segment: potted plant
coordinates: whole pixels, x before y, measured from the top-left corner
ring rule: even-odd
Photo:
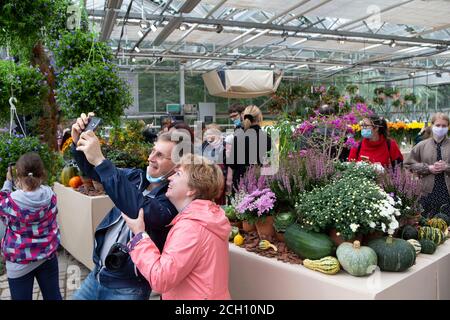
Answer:
[[[128,85],[123,79],[119,77],[117,67],[111,64],[101,62],[88,62],[80,65],[68,71],[65,71],[61,76],[61,84],[57,91],[57,100],[66,116],[74,118],[83,113],[91,111],[103,119],[105,124],[115,123],[118,122],[124,111],[132,103],[132,99]]]
[[[271,240],[275,234],[273,223],[273,209],[276,199],[275,194],[268,188],[264,188],[262,189],[257,189],[250,193],[245,195],[241,202],[236,206],[236,211],[246,220],[254,223],[260,239]]]
[[[351,85],[347,85],[346,90],[350,95],[354,95],[357,94],[357,93],[359,89],[357,85],[349,84]]]
[[[338,179],[323,187],[317,188],[301,197],[296,208],[300,223],[306,227],[317,232],[330,230],[334,229],[337,234],[345,240],[355,239],[359,234],[367,234],[372,231],[377,230],[391,234],[398,228],[399,224],[396,217],[400,216],[400,212],[396,206],[397,203],[392,196],[388,194],[379,187],[374,180],[368,178],[360,175],[355,166],[354,170],[350,171],[343,175]],[[369,164],[362,164],[359,166],[366,166],[375,167]]]
[[[380,98],[384,98],[385,96],[385,88],[383,87],[378,87],[374,89],[374,92],[375,96],[379,97]]]
[[[418,103],[417,102],[417,98],[415,94],[413,93],[409,93],[405,95],[404,98],[405,102],[409,105]]]
[[[392,104],[393,106],[398,108],[399,107],[401,106],[401,101],[399,100],[394,100]]]
[[[44,77],[40,72],[38,68],[34,68],[24,64],[16,64],[12,61],[0,60],[0,119],[9,119],[10,113],[10,107],[9,100],[13,95],[17,100],[15,104],[17,109],[17,113],[23,116],[38,114],[42,109],[37,106],[42,106],[49,89]]]
[[[277,240],[282,241],[284,241],[284,232],[285,232],[287,227],[288,227],[296,221],[296,215],[292,212],[283,212],[281,213],[277,213],[274,217],[274,221],[273,225],[276,232],[276,236]]]

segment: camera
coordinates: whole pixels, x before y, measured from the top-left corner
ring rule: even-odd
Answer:
[[[127,246],[123,244],[119,243],[114,243],[111,247],[106,257],[105,261],[105,265],[108,270],[112,271],[116,271],[124,267],[126,263],[129,256],[129,251]]]

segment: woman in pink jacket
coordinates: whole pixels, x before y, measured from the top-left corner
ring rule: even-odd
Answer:
[[[230,299],[228,287],[229,264],[228,247],[228,238],[231,227],[221,207],[212,202],[222,191],[224,183],[222,171],[217,165],[200,156],[190,154],[183,157],[175,174],[169,178],[170,181],[166,195],[180,213],[170,222],[172,227],[169,233],[162,254],[146,233],[144,224],[142,208],[137,219],[130,219],[127,215],[122,214],[130,229],[136,235],[129,241],[130,256],[141,273],[147,280],[154,291],[161,293],[163,299],[183,299],[187,300],[200,299]]]

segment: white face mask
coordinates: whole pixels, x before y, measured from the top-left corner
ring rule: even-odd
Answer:
[[[433,136],[434,134],[437,138],[441,138],[447,135],[448,131],[448,127],[439,127],[433,126],[432,128]]]

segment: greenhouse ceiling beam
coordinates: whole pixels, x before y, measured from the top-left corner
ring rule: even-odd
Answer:
[[[394,40],[397,42],[401,42],[417,44],[425,44],[441,46],[450,46],[450,41],[444,40],[424,38],[410,37],[391,35],[377,34],[358,32],[335,30],[336,29],[330,30],[318,28],[310,28],[306,31],[303,31],[304,27],[283,25],[276,25],[268,23],[261,23],[242,21],[229,20],[209,19],[194,17],[181,16],[181,22],[204,25],[216,25],[221,24],[222,26],[233,27],[240,27],[246,29],[268,29],[278,31],[295,32],[307,34],[312,34],[327,35],[339,37],[362,39],[370,39],[382,41],[390,40]],[[147,19],[154,20],[161,19],[168,20],[178,17],[171,15],[147,15]],[[103,10],[91,10],[90,14],[97,16],[104,16]],[[140,19],[140,15],[130,13],[129,19]],[[119,18],[123,15],[119,12]]]
[[[174,44],[168,49],[164,51],[165,53],[170,51],[178,45],[185,39],[195,30],[196,30],[199,25],[200,24],[193,24],[190,29],[183,34],[180,39],[179,38],[175,44]],[[207,14],[204,18],[206,19],[208,18],[220,8],[227,0],[222,0],[212,8]]]
[[[266,21],[263,23],[272,25],[271,23],[277,19],[284,16],[290,12],[302,6],[312,0],[303,0],[303,1],[288,8],[280,13],[275,15]],[[241,39],[247,35],[252,33],[258,29],[256,28],[250,28],[252,29],[246,31],[242,34],[221,46],[220,46],[212,52],[209,54],[212,54],[232,44]],[[223,27],[223,24],[219,23],[217,23],[217,25],[222,25]],[[195,63],[190,65],[191,69]]]
[[[336,66],[353,67],[353,64],[340,61],[310,61],[307,59],[294,59],[275,57],[265,59],[247,58],[242,58],[242,61],[244,61],[262,64],[266,63],[293,64],[293,63],[302,65],[303,64],[330,66]],[[192,59],[225,61],[229,61],[230,57],[223,57],[200,55],[188,55],[170,54],[146,53],[141,51],[140,53],[130,52],[124,53],[125,56],[134,57],[141,57],[157,59],[161,57],[168,60],[181,60]],[[385,69],[411,70],[422,71],[427,71],[450,72],[450,69],[435,68],[415,67],[394,66],[378,65],[371,63],[361,64],[358,66],[364,66]]]
[[[117,18],[118,12],[122,6],[123,0],[108,0],[106,4],[105,13],[105,14],[102,20],[101,28],[100,41],[105,41],[109,39],[113,30]]]
[[[382,9],[379,11],[372,13],[371,13],[356,20],[350,21],[339,26],[338,29],[342,29],[359,22],[364,21],[369,18],[376,17],[381,14],[386,12],[397,8],[411,2],[416,1],[414,0],[408,0],[401,2],[387,7]]]

